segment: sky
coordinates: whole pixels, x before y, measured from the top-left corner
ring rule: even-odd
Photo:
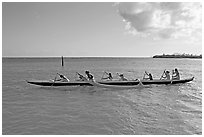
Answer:
[[[157,2],[149,3],[145,2],[141,3],[136,2],[132,3],[86,2],[80,2],[48,3],[34,3],[30,2],[26,3],[18,2],[4,2],[2,8],[2,57],[53,57],[57,56],[74,57],[150,57],[156,54],[170,54],[177,53],[202,54],[202,46],[201,3],[196,2],[192,3],[170,2],[172,3],[163,2],[159,3]]]

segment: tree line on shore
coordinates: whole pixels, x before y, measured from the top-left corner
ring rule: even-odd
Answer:
[[[198,55],[190,54],[182,53],[184,54],[168,54],[156,55],[152,57],[154,58],[202,58],[202,54]]]

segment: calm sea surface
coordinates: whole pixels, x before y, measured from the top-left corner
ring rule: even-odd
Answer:
[[[7,58],[2,58],[2,134],[29,134],[41,134],[59,135],[63,134],[78,135],[84,134],[103,135],[113,134],[142,135],[168,134],[172,135],[202,134],[202,59],[164,59],[142,58],[65,58],[65,65],[63,69],[61,66],[61,58],[28,58],[24,59],[15,58],[11,59]],[[123,73],[129,79],[142,78],[145,70],[152,73],[154,78],[159,78],[165,69],[172,71],[175,67],[179,69],[182,78],[196,77],[193,81],[185,84],[152,86],[151,88],[121,90],[92,87],[41,87],[27,84],[25,80],[30,80],[35,79],[44,80],[53,79],[57,72],[63,73],[70,79],[76,79],[76,72],[84,73],[85,70],[89,70],[95,77],[95,79],[100,79],[104,71],[111,71],[116,78],[116,72]]]

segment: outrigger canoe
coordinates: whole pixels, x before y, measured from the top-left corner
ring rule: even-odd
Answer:
[[[27,83],[41,86],[93,86],[93,84],[88,83],[90,82],[84,81],[74,81],[64,82],[56,81],[54,82],[50,80],[34,80],[30,81],[27,81]],[[180,80],[162,80],[158,79],[152,80],[141,80],[141,81],[143,85],[160,84],[175,84],[184,83],[188,82],[193,81],[194,77],[191,77],[193,78],[189,78]],[[112,81],[108,80],[110,81],[96,81],[97,83],[105,85],[110,85],[125,86],[129,86],[138,85],[139,83],[139,81],[137,80],[121,81]]]

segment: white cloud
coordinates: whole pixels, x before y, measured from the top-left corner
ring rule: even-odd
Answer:
[[[149,36],[153,37],[157,39],[160,38],[164,39],[184,37],[189,37],[193,39],[193,40],[197,39],[201,40],[201,36],[202,26],[201,24],[202,20],[201,16],[202,12],[202,7],[201,3],[195,2],[196,3],[183,2],[185,3],[179,2],[166,2],[156,3],[137,2],[133,3],[119,3],[115,5],[118,7],[118,11],[121,16],[126,23],[126,30],[128,30],[130,34],[136,35]]]

